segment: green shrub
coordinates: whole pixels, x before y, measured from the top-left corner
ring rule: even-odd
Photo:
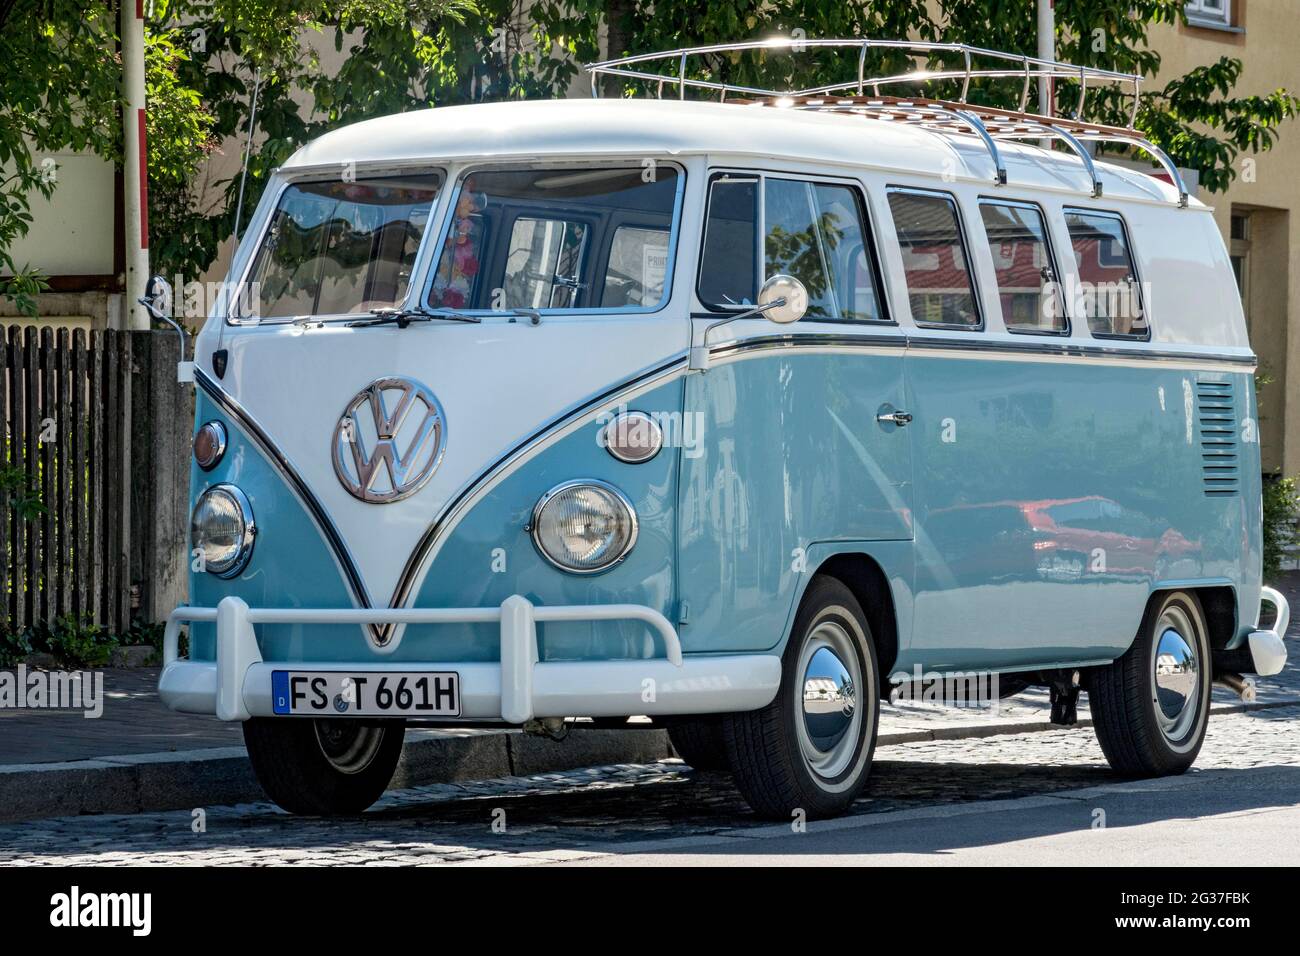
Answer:
[[[88,667],[101,667],[108,663],[113,653],[120,645],[118,638],[93,622],[89,617],[66,614],[55,620],[52,625],[43,621],[32,628],[31,644],[32,650],[48,652],[54,659],[56,666],[66,669],[78,669]]]
[[[121,636],[120,643],[124,646],[136,646],[141,645],[150,646],[153,650],[146,663],[150,665],[156,665],[162,663],[163,651],[163,640],[166,626],[164,622],[149,622],[141,618],[137,618],[132,621],[127,631]]]
[[[21,662],[32,652],[30,632],[26,630],[17,630],[7,621],[0,624],[0,667],[12,667]]]
[[[1287,549],[1296,543],[1297,536],[1294,521],[1300,513],[1299,489],[1295,478],[1265,479],[1263,490],[1263,575],[1266,582],[1275,580],[1281,570],[1281,563]]]

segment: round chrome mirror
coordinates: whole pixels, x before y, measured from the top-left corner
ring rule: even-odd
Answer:
[[[138,300],[146,309],[154,319],[159,320],[170,317],[172,309],[173,290],[167,279],[161,275],[154,275],[148,281],[146,288],[146,294]]]
[[[788,324],[800,320],[807,311],[808,303],[807,290],[801,281],[791,275],[778,274],[770,277],[764,282],[758,297],[759,307],[765,307],[764,316],[777,324]]]

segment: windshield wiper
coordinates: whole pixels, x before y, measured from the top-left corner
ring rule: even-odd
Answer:
[[[372,318],[356,320],[348,323],[348,327],[366,327],[390,324],[395,324],[400,328],[405,329],[414,321],[429,321],[435,319],[476,323],[481,321],[479,317],[447,310],[432,311],[419,308],[413,309],[379,308],[371,311]]]

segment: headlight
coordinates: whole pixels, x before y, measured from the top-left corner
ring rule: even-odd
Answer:
[[[192,513],[191,524],[191,546],[200,552],[205,570],[224,578],[234,577],[242,571],[251,556],[256,531],[252,511],[247,498],[239,488],[230,484],[218,484],[206,490],[199,498]]]
[[[628,499],[617,489],[606,483],[594,480],[577,480],[558,485],[541,498],[534,509],[531,527],[534,543],[544,557],[563,570],[575,573],[593,573],[607,569],[624,558],[635,544],[638,531],[636,515]]]

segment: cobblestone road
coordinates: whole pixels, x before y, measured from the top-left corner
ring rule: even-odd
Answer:
[[[55,819],[0,827],[0,864],[338,864],[545,863],[681,848],[711,838],[756,835],[771,827],[749,813],[725,776],[693,774],[674,760],[656,764],[613,767],[468,785],[445,785],[393,792],[363,818],[338,821],[292,818],[265,804],[204,808],[207,832],[193,833],[191,812]],[[918,742],[882,750],[867,795],[853,808],[854,816],[914,808],[942,808],[1117,784],[1089,729],[1075,729],[959,741]],[[1214,717],[1194,774],[1247,774],[1260,767],[1300,767],[1300,710],[1299,706]],[[1081,810],[1080,829],[1091,822]]]

